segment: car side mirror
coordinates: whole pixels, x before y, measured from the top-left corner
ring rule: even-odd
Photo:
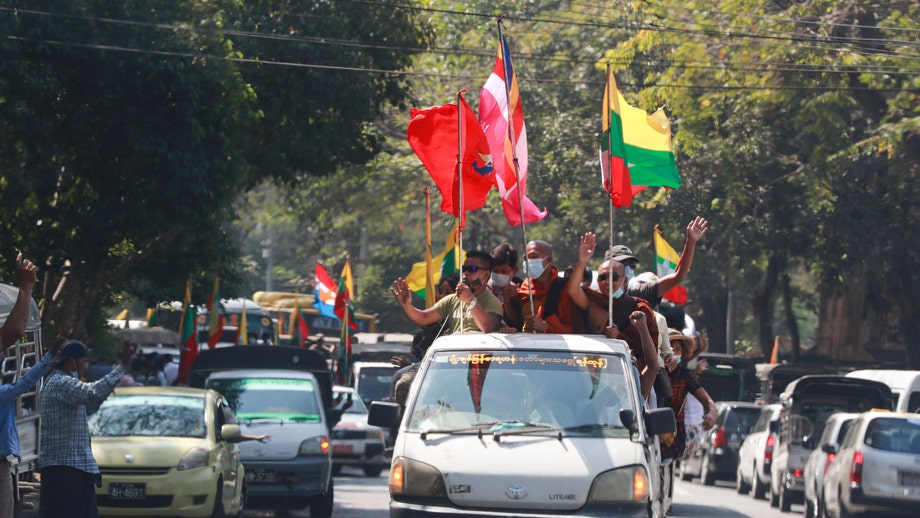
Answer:
[[[769,432],[772,434],[776,434],[779,430],[779,425],[780,425],[779,421],[771,421],[769,424]]]
[[[240,426],[235,424],[225,424],[221,426],[220,433],[220,440],[232,443],[242,442],[242,434]]]
[[[668,407],[664,407],[646,411],[644,417],[648,435],[659,435],[676,431],[676,422],[673,409]]]
[[[344,409],[331,408],[326,410],[326,415],[328,423],[328,427],[330,431],[336,426],[340,420],[344,412]]]
[[[821,445],[821,449],[824,453],[831,454],[837,454],[839,450],[838,445],[834,443],[825,443]]]
[[[621,422],[630,432],[632,434],[638,433],[638,427],[635,412],[631,409],[621,409],[619,413],[619,417]]]
[[[371,425],[390,429],[398,427],[399,423],[401,406],[397,403],[380,401],[372,401],[370,405],[367,422]]]

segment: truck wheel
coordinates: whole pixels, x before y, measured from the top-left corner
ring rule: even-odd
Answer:
[[[378,466],[366,466],[362,469],[366,477],[374,478],[378,477],[382,471],[382,467]]]
[[[766,495],[765,487],[755,466],[754,474],[752,480],[752,495],[754,499],[764,499]]]
[[[333,513],[334,493],[332,479],[326,493],[313,498],[311,500],[309,505],[311,518],[331,518]]]
[[[746,494],[751,490],[750,485],[745,482],[742,474],[740,466],[736,470],[736,490],[738,494]]]
[[[779,503],[779,507],[782,512],[786,512],[790,511],[791,507],[791,497],[785,487],[785,485],[780,485]]]
[[[710,466],[710,458],[708,454],[707,454],[702,457],[701,461],[700,474],[701,482],[703,485],[710,486],[714,484],[715,480],[715,474],[711,471]]]
[[[769,502],[771,507],[778,507],[779,503],[779,495],[774,491],[773,486],[773,478],[771,475],[771,480],[769,490]],[[782,479],[782,473],[778,473],[780,480]]]

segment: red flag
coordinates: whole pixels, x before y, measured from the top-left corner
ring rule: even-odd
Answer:
[[[545,209],[541,211],[526,195],[526,180],[528,168],[527,142],[523,110],[519,92],[517,79],[512,66],[510,52],[504,37],[500,34],[498,54],[492,73],[482,88],[479,108],[482,127],[492,153],[495,170],[495,181],[500,195],[505,216],[511,226],[521,225],[522,203],[525,223],[532,223],[543,219],[547,213]],[[513,125],[509,125],[508,106],[511,106],[510,121]],[[515,155],[517,159],[517,169],[514,163]]]
[[[464,211],[481,209],[484,205],[494,182],[493,166],[488,144],[476,116],[463,97],[459,96],[461,120],[458,120],[458,105],[450,104],[423,109],[412,109],[408,132],[408,142],[428,171],[442,195],[441,210],[461,219],[461,227],[465,216],[459,215],[460,207],[459,175],[457,175],[458,135],[462,138],[463,201],[462,206]]]
[[[305,319],[300,310],[299,299],[300,295],[295,293],[295,305],[291,315],[289,334],[291,335],[292,344],[297,346],[303,348],[309,336],[309,330]]]

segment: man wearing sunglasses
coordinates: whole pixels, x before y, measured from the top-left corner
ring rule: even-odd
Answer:
[[[604,334],[609,337],[622,339],[627,342],[636,359],[641,373],[646,365],[645,346],[649,346],[655,351],[658,340],[659,329],[653,311],[646,301],[626,294],[627,280],[624,264],[617,261],[605,260],[598,268],[598,291],[581,286],[584,271],[596,248],[596,235],[588,231],[580,240],[578,261],[566,285],[566,290],[573,304],[586,314],[587,326],[586,332],[590,334]],[[612,292],[613,324],[608,326],[610,319],[609,307]],[[633,318],[632,314],[637,311],[645,315],[643,319]],[[646,344],[645,340],[651,340],[651,344]]]
[[[412,293],[403,277],[397,278],[390,290],[410,321],[419,326],[432,324],[443,318],[447,319],[445,333],[470,332],[493,332],[497,330],[501,320],[502,308],[501,303],[488,287],[487,283],[491,276],[492,258],[490,254],[476,250],[467,253],[462,269],[461,280],[454,293],[440,299],[433,307],[422,310],[412,306]]]

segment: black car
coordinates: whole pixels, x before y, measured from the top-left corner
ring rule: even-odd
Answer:
[[[704,485],[711,485],[717,480],[734,480],[737,469],[739,447],[760,415],[762,407],[750,402],[729,401],[717,403],[717,417],[713,428],[698,435],[694,447],[687,446],[692,453],[680,462],[681,476],[683,480],[690,480],[694,477],[699,477]]]

